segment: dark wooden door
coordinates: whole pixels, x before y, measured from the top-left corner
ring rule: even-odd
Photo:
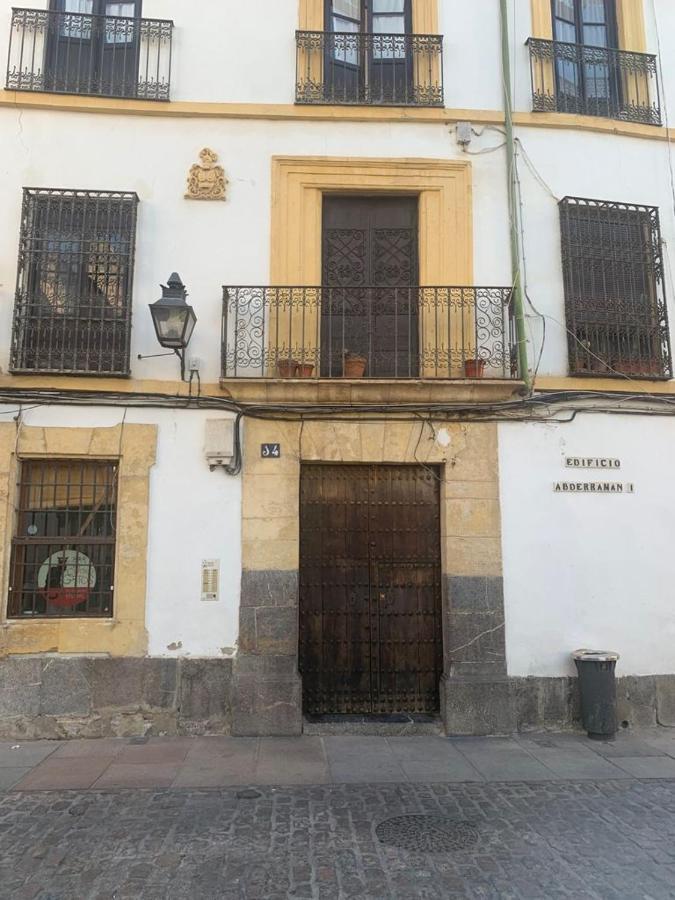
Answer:
[[[356,714],[433,713],[438,712],[442,657],[439,479],[435,471],[416,466],[332,465],[303,466],[301,481],[300,589],[300,638],[299,665],[303,680],[303,704],[306,714]]]
[[[411,0],[325,0],[326,42],[325,66],[326,72],[324,83],[326,101],[331,102],[380,105],[407,104],[414,99],[411,43],[405,38],[412,33],[412,13]]]
[[[98,94],[116,97],[129,97],[137,94],[140,33],[141,0],[127,0],[123,2],[110,2],[106,0],[52,0],[51,9],[59,13],[50,31],[47,47],[47,80],[49,89],[69,93]]]
[[[321,373],[323,377],[340,377],[343,373],[343,360],[346,353],[359,354],[367,359],[365,376],[378,378],[417,377],[419,372],[418,275],[418,197],[326,196],[323,203],[322,304],[321,331]]]

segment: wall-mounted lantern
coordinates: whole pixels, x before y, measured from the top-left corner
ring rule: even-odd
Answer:
[[[197,320],[194,310],[186,301],[188,295],[185,287],[178,273],[173,273],[166,286],[162,285],[162,297],[154,303],[149,305],[158,341],[161,346],[173,351],[180,359],[182,381],[185,375],[185,363],[184,359],[185,351],[190,341]]]

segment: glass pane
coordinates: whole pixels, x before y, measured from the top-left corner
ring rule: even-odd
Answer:
[[[396,13],[403,14],[405,10],[405,0],[373,0],[373,12],[375,15],[383,13]]]
[[[606,12],[604,0],[582,0],[582,18],[585,23],[606,23]]]
[[[135,24],[130,21],[116,21],[119,17],[132,18],[135,13],[135,2],[112,2],[106,4],[105,40],[106,44],[132,43],[134,39]]]
[[[85,18],[81,18],[81,16],[91,14],[93,9],[93,0],[64,0],[64,15],[60,17],[61,21],[60,34],[64,37],[71,39],[87,40],[91,38],[91,19]],[[73,14],[73,17],[67,14]]]
[[[403,16],[385,16],[381,15],[373,18],[373,32],[377,34],[405,34],[405,21]]]
[[[93,9],[93,0],[64,0],[64,11],[68,13],[72,13],[91,14]]]
[[[361,0],[333,0],[333,12],[337,15],[341,15],[356,20],[360,20],[361,16]]]
[[[355,36],[359,33],[359,24],[334,17],[333,22],[334,35],[331,39],[333,43],[333,56],[336,61],[353,65],[357,65],[359,56],[359,37]]]
[[[135,2],[111,2],[106,4],[106,16],[127,17],[135,17]]]
[[[557,20],[555,24],[555,32],[554,36],[556,41],[571,43],[576,43],[576,29],[574,25]]]
[[[588,99],[599,100],[608,100],[610,96],[610,68],[605,65],[586,65],[584,68],[584,78],[586,95]]]
[[[359,23],[344,19],[334,15],[333,20],[333,32],[344,32],[355,33],[359,31]]]
[[[593,26],[586,25],[583,29],[583,43],[587,46],[604,47],[608,47],[608,35],[606,26],[602,25]]]
[[[574,0],[556,0],[554,8],[554,16],[565,20],[574,23],[575,19]]]

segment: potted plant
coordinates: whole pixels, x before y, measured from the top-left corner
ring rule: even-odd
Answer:
[[[347,378],[362,378],[365,372],[367,364],[367,358],[359,353],[348,350],[344,352],[343,365],[343,376]]]
[[[468,378],[483,378],[486,364],[484,359],[476,358],[466,359],[464,366],[465,370],[465,376]]]
[[[296,377],[299,364],[297,360],[290,358],[280,358],[277,362],[277,367],[278,373],[281,378],[289,378]]]
[[[299,363],[297,366],[297,377],[304,378],[309,378],[313,376],[314,370],[314,364],[310,363]]]

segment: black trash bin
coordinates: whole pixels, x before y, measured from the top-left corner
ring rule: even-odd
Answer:
[[[616,703],[616,691],[615,668],[620,654],[603,651],[578,650],[573,655],[579,678],[583,725],[591,739],[600,740],[610,740],[615,736],[618,729]]]

